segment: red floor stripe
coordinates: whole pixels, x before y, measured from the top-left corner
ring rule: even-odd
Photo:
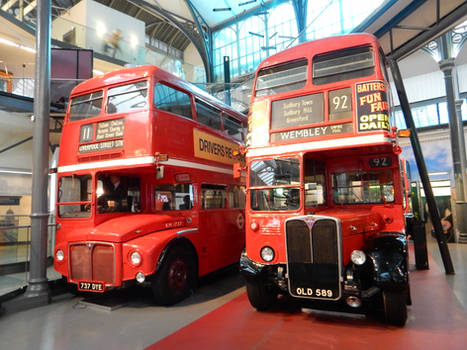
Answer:
[[[404,328],[388,326],[375,320],[337,314],[314,312],[280,312],[262,313],[255,311],[250,305],[245,293],[208,314],[149,347],[145,350],[184,349],[220,349],[224,350],[235,349],[287,349],[419,349],[467,349],[467,314],[457,300],[445,279],[445,275],[431,258],[430,270],[414,271],[410,275],[413,304],[409,309],[409,318]]]

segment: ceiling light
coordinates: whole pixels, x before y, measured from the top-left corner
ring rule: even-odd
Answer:
[[[107,32],[106,24],[101,21],[97,21],[96,26],[96,30],[98,37],[102,38]]]
[[[257,33],[249,31],[249,34],[252,35],[257,36],[263,38],[264,38],[264,35]]]
[[[17,43],[9,40],[8,39],[0,38],[0,43],[6,44],[6,45],[19,48],[34,54],[36,53],[36,50],[32,48]]]
[[[238,6],[243,6],[254,3],[257,1],[255,0],[252,0],[244,2],[238,4]]]

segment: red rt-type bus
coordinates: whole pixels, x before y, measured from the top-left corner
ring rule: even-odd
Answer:
[[[242,254],[240,264],[246,283],[249,300],[257,310],[268,309],[276,303],[280,294],[304,306],[364,313],[379,309],[389,323],[403,325],[407,316],[406,304],[410,302],[401,175],[398,157],[401,150],[397,144],[395,130],[390,125],[391,103],[385,58],[376,39],[369,34],[353,34],[307,42],[265,59],[257,69],[251,101],[246,154],[247,186],[246,225],[246,249]]]
[[[233,178],[232,165],[235,161],[235,152],[243,143],[246,117],[192,85],[154,66],[146,66],[120,70],[88,80],[73,89],[63,128],[58,166],[57,230],[54,267],[81,291],[100,292],[134,282],[145,283],[150,282],[157,302],[167,305],[175,303],[188,295],[198,277],[236,262],[244,246],[244,213],[245,191],[241,181]]]

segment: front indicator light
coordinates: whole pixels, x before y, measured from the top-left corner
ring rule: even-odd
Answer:
[[[264,261],[269,262],[273,260],[275,255],[274,251],[271,247],[267,246],[266,246],[262,248],[260,252],[261,257]]]
[[[136,275],[136,281],[139,283],[143,283],[145,280],[145,276],[142,272],[138,272]]]
[[[353,308],[357,308],[361,306],[361,301],[358,297],[354,296],[350,296],[346,298],[346,304]]]
[[[56,259],[58,262],[62,262],[64,259],[64,252],[61,250],[57,250],[56,255]]]
[[[366,261],[366,255],[363,251],[359,250],[353,250],[351,254],[351,260],[354,264],[359,266],[363,265]]]
[[[136,266],[140,265],[140,264],[142,260],[140,253],[135,251],[136,252],[132,252],[130,256],[130,261],[132,265]]]

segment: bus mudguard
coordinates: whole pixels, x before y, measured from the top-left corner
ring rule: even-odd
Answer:
[[[395,290],[407,288],[408,282],[407,255],[407,244],[404,236],[397,233],[386,233],[377,235],[367,243],[366,250],[372,264],[374,276],[374,281],[376,286],[386,290],[390,289]]]

